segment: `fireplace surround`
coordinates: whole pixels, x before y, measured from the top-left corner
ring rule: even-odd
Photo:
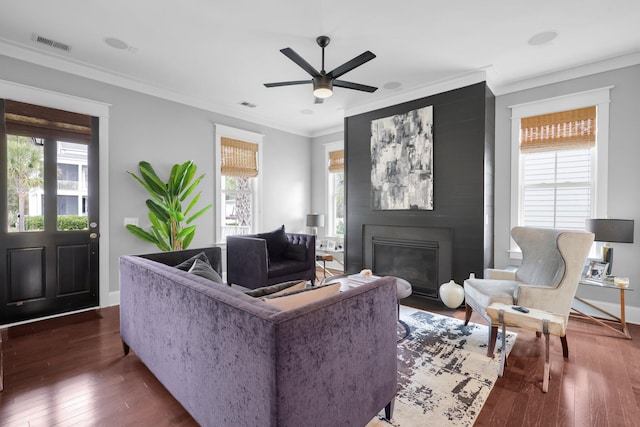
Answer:
[[[363,225],[363,239],[364,265],[380,276],[387,275],[401,277],[411,283],[414,294],[425,296],[432,298],[437,298],[439,285],[451,279],[452,253],[452,230],[448,228],[380,225]]]
[[[482,278],[484,269],[493,266],[494,177],[494,146],[495,98],[485,81],[460,88],[345,118],[345,198],[346,202],[345,273],[356,273],[367,267],[379,274],[394,274],[407,280],[414,286],[414,294],[436,299],[439,286],[452,280],[461,283],[472,273]],[[433,104],[433,210],[377,210],[371,201],[371,122],[377,119],[405,113]],[[426,230],[430,234],[420,235]]]

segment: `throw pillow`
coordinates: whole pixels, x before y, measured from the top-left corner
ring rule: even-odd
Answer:
[[[199,259],[196,259],[191,267],[188,272],[210,280],[216,283],[222,284],[223,280],[217,272],[212,268],[210,264]]]
[[[200,260],[210,265],[210,262],[204,251],[203,251],[199,253],[182,262],[175,266],[174,267],[184,271],[189,271],[193,265],[196,260]]]
[[[293,244],[289,244],[286,249],[284,253],[284,258],[297,261],[307,261],[307,249],[305,245]]]
[[[298,291],[272,298],[268,297],[263,298],[262,300],[282,310],[290,310],[328,297],[339,293],[341,284],[338,282],[329,285],[310,288],[304,290]]]
[[[257,237],[261,238],[266,240],[267,249],[269,256],[269,261],[278,261],[282,259],[283,255],[289,244],[285,231],[285,226],[283,225],[277,229],[270,232],[262,233],[257,234]]]
[[[286,293],[305,288],[307,281],[302,281],[297,280],[295,281],[290,281],[246,291],[245,294],[254,297],[263,297],[269,295],[278,295]]]

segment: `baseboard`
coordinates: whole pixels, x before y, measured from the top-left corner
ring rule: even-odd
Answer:
[[[118,291],[112,291],[114,292],[109,292],[109,298],[106,305],[100,305],[103,307],[113,306],[121,304],[120,303],[120,292]]]
[[[618,316],[620,315],[620,304],[605,302],[594,300],[584,299],[585,301],[598,307],[608,312]],[[626,323],[640,324],[640,307],[630,306],[625,305]],[[596,317],[608,319],[609,317],[586,305],[577,300],[573,302],[575,307],[586,314]]]
[[[584,299],[586,301],[603,309],[615,315],[619,315],[620,311],[619,304],[605,302],[594,300]],[[626,311],[626,323],[640,324],[640,307],[626,306],[625,313]],[[607,316],[588,306],[577,301],[574,302],[575,307],[587,314],[597,317],[607,318]],[[106,305],[100,305],[103,307],[114,306],[120,304],[120,291],[113,291],[109,293],[109,299]]]

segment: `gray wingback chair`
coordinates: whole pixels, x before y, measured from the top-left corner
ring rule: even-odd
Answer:
[[[472,312],[475,311],[489,323],[488,357],[493,356],[497,334],[498,324],[493,324],[485,309],[495,301],[510,305],[518,305],[548,311],[564,317],[566,327],[572,302],[576,292],[594,236],[589,232],[527,227],[513,227],[511,235],[522,251],[522,263],[515,271],[509,270],[486,269],[485,279],[467,279],[464,283],[466,308],[465,325],[469,322]],[[568,357],[568,350],[566,336],[561,337],[564,357]]]

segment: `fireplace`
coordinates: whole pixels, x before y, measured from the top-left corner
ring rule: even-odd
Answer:
[[[400,277],[410,282],[414,293],[436,299],[438,298],[438,289],[441,284],[451,279],[451,258],[452,249],[451,228],[365,225],[363,236],[364,261],[366,266],[372,269],[376,275],[387,275]]]

